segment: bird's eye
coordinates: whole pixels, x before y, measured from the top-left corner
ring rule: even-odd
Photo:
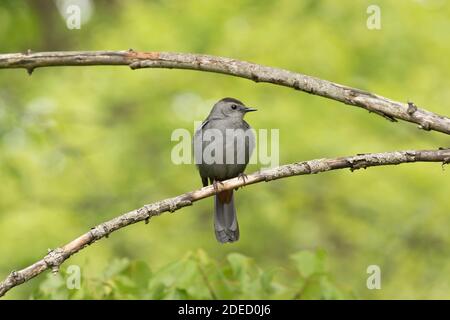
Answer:
[[[237,108],[237,105],[234,104],[230,107],[234,110],[238,109]]]

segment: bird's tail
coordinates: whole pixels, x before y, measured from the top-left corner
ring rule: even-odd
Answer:
[[[215,195],[214,212],[214,224],[216,239],[221,243],[233,242],[239,240],[239,228],[234,201],[233,190],[227,190],[219,193]]]

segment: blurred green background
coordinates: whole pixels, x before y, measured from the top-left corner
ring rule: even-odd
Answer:
[[[360,109],[290,89],[217,74],[180,70],[149,69],[133,71],[126,67],[70,67],[37,69],[31,77],[23,70],[0,70],[0,278],[43,257],[48,249],[58,247],[100,223],[132,209],[200,187],[201,183],[194,165],[174,165],[170,160],[172,131],[177,128],[193,129],[193,121],[205,119],[214,101],[226,96],[235,97],[260,110],[247,117],[253,128],[280,129],[280,164],[317,158],[406,149],[423,149],[449,146],[449,137],[440,133],[423,131],[408,123],[391,123]],[[431,111],[449,116],[450,87],[450,3],[444,0],[400,1],[286,1],[81,1],[83,23],[80,30],[68,30],[62,16],[64,1],[11,1],[0,1],[0,52],[66,50],[125,50],[194,52],[225,56],[288,69],[374,92],[399,101],[410,100]],[[236,201],[241,231],[241,241],[230,245],[219,245],[215,240],[212,225],[212,197],[183,209],[119,231],[72,257],[64,266],[75,264],[81,267],[83,280],[97,277],[114,263],[142,261],[152,270],[158,270],[190,255],[207,256],[219,265],[225,265],[246,256],[263,269],[290,269],[293,253],[324,251],[327,255],[328,270],[336,286],[348,295],[364,299],[450,298],[450,178],[439,164],[416,163],[392,167],[372,168],[351,173],[346,170],[263,183],[239,190]],[[7,293],[7,298],[29,298],[47,276],[41,276]],[[366,267],[379,264],[382,274],[382,290],[368,290]],[[366,7],[375,3],[381,7],[381,30],[368,30]],[[296,281],[296,276],[288,272],[282,276],[286,282]],[[250,165],[246,172],[258,171],[260,165]],[[230,298],[249,297],[245,295],[225,295]]]

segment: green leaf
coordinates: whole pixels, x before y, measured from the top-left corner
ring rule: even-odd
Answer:
[[[298,271],[304,278],[308,278],[315,274],[320,273],[325,273],[325,265],[326,255],[323,250],[319,250],[313,253],[309,251],[301,251],[290,256],[292,260],[294,260],[296,267]]]
[[[268,294],[270,294],[274,292],[275,290],[275,288],[272,282],[273,282],[274,275],[276,274],[277,270],[276,268],[273,268],[262,272],[260,279],[260,282],[263,290]]]

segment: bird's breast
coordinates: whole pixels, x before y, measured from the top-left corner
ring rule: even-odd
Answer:
[[[207,122],[201,129],[201,131],[196,133],[194,140],[194,150],[196,155],[196,159],[201,175],[214,179],[228,179],[236,176],[244,171],[255,145],[255,136],[249,125],[244,121],[237,121],[216,120]],[[201,155],[201,164],[198,160]]]

